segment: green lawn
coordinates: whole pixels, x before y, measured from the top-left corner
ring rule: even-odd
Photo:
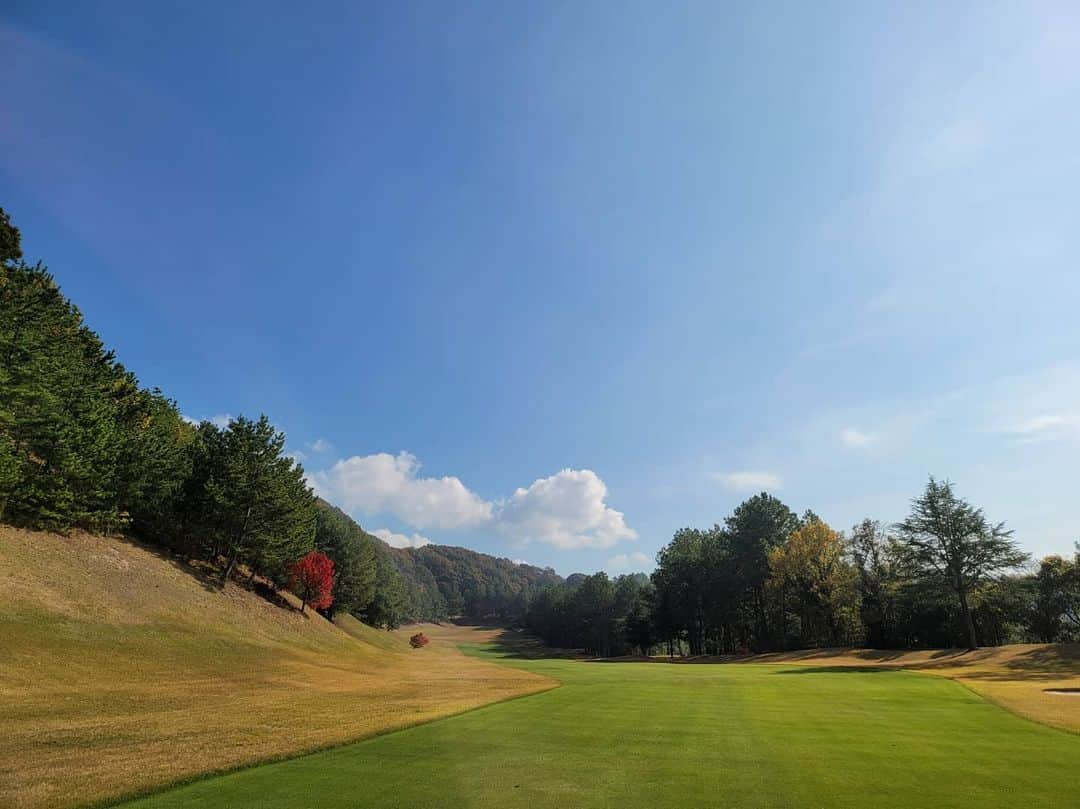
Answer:
[[[308,808],[417,807],[818,807],[1080,807],[1080,736],[1046,727],[1002,711],[953,681],[902,671],[844,670],[762,665],[673,665],[516,658],[487,647],[468,650],[555,677],[563,687],[329,751],[202,781],[132,803],[128,807]]]

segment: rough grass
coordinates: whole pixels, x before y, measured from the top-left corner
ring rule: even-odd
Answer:
[[[393,807],[585,807],[915,807],[1073,807],[1080,804],[1080,736],[1029,721],[1003,710],[950,679],[899,670],[819,664],[661,665],[645,662],[600,662],[544,658],[522,644],[483,645],[478,632],[469,652],[562,681],[561,688],[329,751],[203,781],[131,804],[127,809],[282,809],[303,806],[337,809]],[[432,631],[432,640],[471,643],[468,630]]]
[[[348,618],[337,627],[317,615],[274,604],[232,583],[220,590],[215,581],[151,549],[122,540],[77,533],[65,536],[0,527],[0,712],[0,806],[24,809],[81,805],[156,787],[176,780],[341,743],[465,710],[488,702],[552,687],[545,677],[463,656],[450,641],[436,642],[421,652],[409,650],[406,637],[374,630]]]

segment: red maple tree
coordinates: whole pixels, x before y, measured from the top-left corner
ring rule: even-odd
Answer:
[[[334,562],[323,553],[313,551],[288,566],[289,575],[288,588],[302,599],[302,614],[308,603],[316,609],[324,609],[333,603],[332,592],[334,580]]]
[[[429,644],[430,641],[423,632],[413,635],[410,639],[410,645],[414,648],[421,648]]]

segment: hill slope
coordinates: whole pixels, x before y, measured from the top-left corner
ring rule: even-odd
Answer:
[[[102,800],[200,774],[347,741],[551,686],[546,678],[467,658],[446,642],[415,653],[402,636],[379,632],[346,617],[338,627],[318,615],[275,604],[233,583],[224,586],[154,549],[121,539],[76,533],[67,536],[0,527],[0,588],[6,603],[0,615],[3,673],[0,683],[0,806],[29,807],[75,805]]]
[[[517,619],[524,615],[530,602],[539,592],[562,582],[562,578],[552,569],[517,563],[462,547],[431,544],[416,548],[392,548],[385,546],[405,584],[407,606],[406,613],[411,620],[439,620],[453,616],[464,616],[475,619]]]

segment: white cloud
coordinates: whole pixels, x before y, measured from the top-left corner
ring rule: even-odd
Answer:
[[[317,492],[329,498],[348,511],[358,511],[368,515],[391,514],[412,527],[423,529],[432,528],[450,530],[481,526],[491,520],[493,505],[469,490],[457,477],[424,478],[416,476],[421,466],[413,454],[402,452],[395,456],[383,453],[340,460],[330,468],[312,475],[310,481]]]
[[[385,453],[341,459],[328,469],[310,474],[307,480],[317,494],[349,511],[368,515],[389,514],[412,528],[448,530],[484,529],[520,545],[536,541],[565,549],[606,548],[624,540],[637,539],[637,533],[626,524],[622,513],[606,505],[607,487],[594,471],[565,469],[552,476],[534,481],[529,487],[517,489],[508,499],[487,501],[466,487],[458,477],[425,478],[418,475],[420,464],[412,454],[403,451],[396,456]]]
[[[626,525],[623,514],[606,505],[607,487],[592,470],[565,469],[552,476],[536,480],[527,488],[518,488],[509,499],[500,502],[495,517],[495,529],[503,536],[520,543],[538,541],[564,549],[607,548],[622,540],[637,539],[637,533]]]
[[[1037,372],[995,380],[987,389],[975,392],[981,399],[980,403],[987,414],[988,430],[1012,436],[1020,443],[1063,442],[1080,441],[1080,364],[1066,364],[1045,369]]]
[[[181,418],[186,422],[194,426],[198,426],[203,421],[209,421],[220,429],[225,429],[234,418],[231,414],[226,413],[222,413],[203,419],[194,418],[185,414],[181,414]]]
[[[298,462],[301,462],[305,460],[307,456],[303,451],[297,450],[286,453],[286,457],[288,457]]]
[[[511,560],[512,563],[519,566],[524,565],[528,565],[529,563],[523,559],[516,558]]]
[[[877,442],[877,436],[851,427],[841,429],[840,436],[841,442],[847,447],[856,449],[860,449],[868,447]]]
[[[646,568],[651,568],[654,562],[644,552],[634,552],[629,554],[623,553],[614,555],[607,560],[605,564],[605,569],[610,572],[617,572],[641,571]]]
[[[1033,437],[1047,437],[1053,435],[1060,435],[1063,431],[1067,432],[1069,428],[1080,425],[1080,420],[1074,414],[1056,413],[1047,413],[1026,419],[1009,427],[1006,431],[1022,436]]]
[[[331,443],[325,439],[321,438],[317,438],[316,440],[307,444],[308,448],[315,453],[320,453],[329,451],[334,448]]]
[[[382,540],[393,547],[398,548],[412,547],[417,548],[432,544],[428,538],[418,533],[414,533],[411,537],[403,534],[393,532],[388,529],[382,528],[370,532],[375,536]]]
[[[728,488],[739,491],[753,491],[773,489],[781,489],[784,483],[780,476],[772,473],[760,471],[739,471],[737,472],[725,473],[715,476]]]

